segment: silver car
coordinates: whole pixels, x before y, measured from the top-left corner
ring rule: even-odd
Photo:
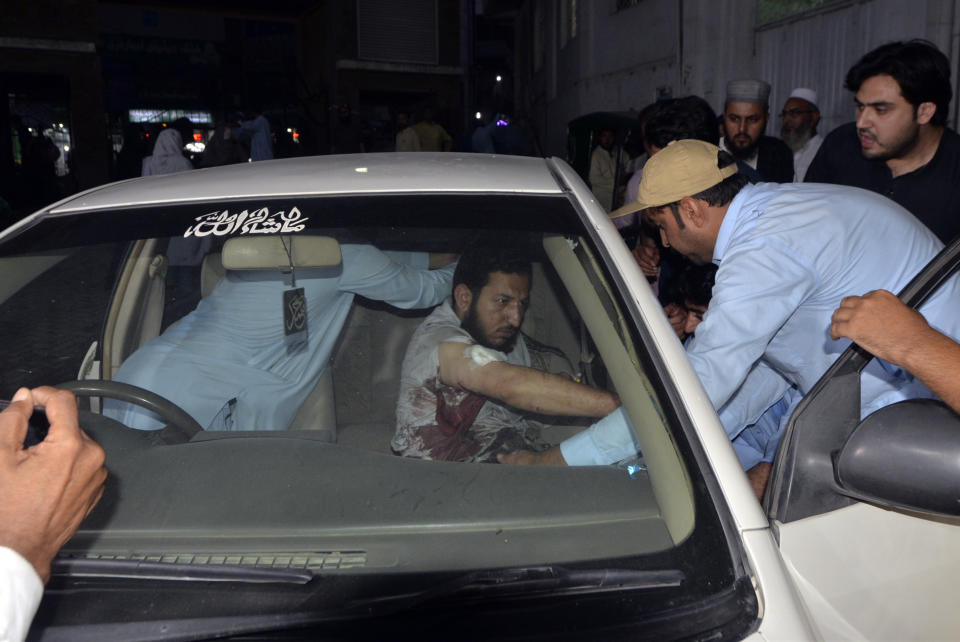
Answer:
[[[960,565],[958,419],[936,403],[913,404],[858,425],[857,369],[869,356],[852,347],[797,411],[782,441],[764,506],[758,503],[709,401],[642,272],[583,181],[562,160],[427,153],[332,156],[244,164],[107,184],[42,209],[0,234],[0,326],[5,344],[0,398],[22,385],[63,384],[81,399],[81,426],[106,449],[109,478],[103,499],[60,553],[30,634],[37,639],[384,639],[907,639],[951,637],[960,629],[953,579]],[[247,365],[228,344],[221,363],[178,400],[116,380],[142,347],[170,333],[188,336],[189,317],[233,272],[254,271],[291,289],[315,271],[336,275],[346,246],[367,244],[391,253],[455,254],[478,239],[524,247],[534,259],[532,300],[522,331],[540,346],[545,366],[619,395],[641,452],[620,466],[530,467],[414,460],[391,453],[401,362],[410,335],[431,309],[400,309],[358,293],[323,340],[329,349],[299,396],[287,397],[281,379],[259,409],[270,413],[294,397],[298,407],[282,407],[286,421],[223,426],[189,412],[193,398],[229,385]],[[151,431],[125,425],[110,408],[141,408],[160,422]],[[583,429],[586,422],[572,418],[543,429],[552,444]],[[941,273],[956,264],[957,248],[941,258]],[[285,321],[279,294],[274,305],[277,328]]]

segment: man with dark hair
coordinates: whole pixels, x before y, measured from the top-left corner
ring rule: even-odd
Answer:
[[[793,181],[794,172],[792,152],[783,141],[765,134],[769,116],[769,104],[770,84],[760,80],[734,80],[727,83],[723,117],[724,137],[719,145],[736,159],[743,161],[759,173],[763,181],[784,183]]]
[[[909,210],[946,243],[960,233],[960,135],[945,126],[952,94],[949,61],[932,43],[921,40],[886,44],[866,54],[847,73],[845,87],[855,94],[857,121],[836,127],[826,138],[808,170],[804,180],[861,187],[887,196]]]
[[[427,317],[413,335],[402,363],[396,432],[392,442],[394,452],[403,456],[450,461],[495,462],[497,453],[528,449],[539,451],[546,447],[540,440],[538,422],[528,420],[521,412],[567,416],[602,417],[609,414],[632,449],[618,460],[636,452],[628,433],[616,396],[531,367],[529,352],[520,330],[529,300],[531,269],[529,259],[516,250],[477,246],[462,254],[454,275],[452,296]]]
[[[645,146],[650,157],[674,140],[695,139],[718,145],[719,135],[716,125],[716,116],[709,104],[700,96],[690,96],[656,103],[657,109],[649,111],[643,126]],[[662,254],[656,244],[642,229],[633,252],[641,268],[648,277],[659,277]],[[635,225],[639,217],[630,207],[630,203],[636,200],[642,173],[641,168],[631,178],[627,185],[628,204],[609,215],[618,229],[624,229]],[[748,178],[750,182],[759,182],[763,180],[756,170],[741,160],[737,160],[738,171]],[[665,271],[670,271],[668,266]]]
[[[943,248],[942,243],[902,207],[876,194],[837,186],[801,184],[747,184],[728,155],[706,142],[688,140],[673,142],[647,163],[635,208],[643,211],[658,228],[664,245],[675,249],[697,263],[719,265],[711,303],[686,352],[732,441],[795,386],[798,398],[807,393],[850,342],[829,338],[832,311],[846,293],[883,288],[898,291]],[[933,394],[917,381],[875,360],[864,369],[861,379],[861,407],[864,415],[898,400]],[[921,308],[928,320],[953,338],[960,337],[960,319],[955,313],[960,300],[960,278],[954,277],[940,288]],[[761,497],[771,466],[763,459],[746,472],[756,492]]]

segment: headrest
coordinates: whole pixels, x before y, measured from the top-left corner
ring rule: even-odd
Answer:
[[[274,269],[288,269],[292,263],[295,268],[311,268],[332,267],[340,265],[342,257],[338,241],[334,238],[322,236],[284,236],[237,237],[227,240],[222,250],[222,262],[224,267],[229,270]]]

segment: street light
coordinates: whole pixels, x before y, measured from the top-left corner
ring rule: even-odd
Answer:
[[[496,82],[499,83],[502,81],[502,77],[501,75],[497,75],[496,78]]]

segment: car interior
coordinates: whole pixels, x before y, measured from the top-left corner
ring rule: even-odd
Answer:
[[[688,537],[694,521],[689,478],[664,423],[664,410],[639,361],[637,340],[596,258],[581,238],[534,233],[537,250],[530,308],[522,328],[539,363],[548,370],[583,375],[585,382],[619,391],[637,430],[644,457],[632,476],[623,468],[540,469],[408,460],[390,454],[400,367],[409,337],[430,310],[404,311],[357,297],[329,365],[286,432],[201,432],[186,443],[157,446],[157,436],[118,426],[98,414],[97,396],[78,390],[78,394],[93,396],[87,429],[114,455],[109,465],[118,488],[109,493],[73,541],[73,553],[117,555],[116,531],[129,534],[137,530],[145,556],[172,543],[147,527],[158,506],[163,506],[164,524],[181,523],[187,536],[182,549],[203,550],[212,544],[208,537],[234,529],[258,530],[264,522],[274,524],[269,530],[309,526],[348,548],[369,549],[355,533],[370,534],[370,512],[347,513],[331,528],[328,502],[349,499],[357,508],[380,502],[383,508],[374,523],[391,524],[394,532],[409,528],[425,536],[429,523],[442,522],[448,539],[455,530],[463,540],[515,528],[514,538],[541,540],[546,527],[554,544],[536,555],[534,559],[605,557],[665,550]],[[166,238],[135,240],[120,265],[103,323],[102,346],[89,345],[76,378],[82,383],[111,380],[126,357],[164,330],[164,311],[170,303],[166,290]],[[303,490],[293,493],[306,503],[295,512],[279,512],[268,522],[243,499],[289,488],[291,475],[330,478],[334,466],[261,467],[256,477],[229,490],[237,505],[215,519],[203,506],[223,502],[223,489],[201,483],[197,477],[243,475],[242,468],[274,447],[277,459],[316,450],[317,461],[336,461],[337,484],[324,483],[325,492],[308,491],[313,482],[303,479]],[[199,296],[208,295],[226,269],[289,269],[276,237],[232,238],[208,253],[198,271]],[[339,248],[335,232],[293,240],[294,258],[300,267],[338,264]],[[545,438],[555,444],[583,429],[588,420],[566,419],[545,431]],[[399,491],[416,497],[420,507],[431,496],[435,513],[422,516],[390,498]],[[586,553],[575,542],[581,529],[606,531],[598,550]],[[494,548],[476,549],[464,564],[498,565],[506,560]],[[151,496],[152,508],[121,501],[130,494]],[[176,500],[185,479],[195,485],[190,502]],[[451,482],[440,489],[423,487],[441,471]],[[224,459],[223,449],[250,448],[257,452]],[[382,249],[401,249],[388,233],[380,235]],[[511,546],[517,561],[530,562],[530,550]],[[487,487],[464,513],[464,495]],[[175,486],[163,492],[158,476]],[[519,496],[513,489],[518,483],[526,490]],[[170,478],[170,466],[183,472]],[[417,564],[432,564],[426,554]],[[594,492],[576,490],[582,483]],[[197,456],[196,467],[184,463]],[[512,496],[506,505],[496,498]],[[415,547],[404,546],[408,557]]]
[[[23,385],[61,384],[79,396],[81,427],[106,450],[109,474],[102,499],[60,553],[38,622],[66,627],[79,622],[114,622],[118,617],[90,586],[117,587],[156,618],[206,615],[207,600],[183,600],[171,582],[242,583],[217,599],[223,612],[268,613],[283,600],[269,588],[279,582],[300,607],[296,584],[317,600],[344,601],[359,590],[378,595],[391,582],[431,583],[431,577],[515,569],[567,569],[636,573],[613,590],[655,591],[661,608],[691,602],[722,588],[724,599],[739,605],[753,594],[709,493],[717,491],[692,462],[703,453],[688,435],[690,422],[635,304],[625,294],[602,245],[575,221],[555,220],[567,196],[553,197],[539,220],[516,216],[533,211],[525,201],[498,212],[488,194],[460,196],[434,206],[435,198],[370,199],[351,211],[355,199],[297,204],[312,223],[305,232],[284,238],[289,256],[275,235],[217,237],[193,270],[194,291],[185,298],[171,278],[168,241],[186,230],[197,210],[108,212],[99,228],[79,219],[51,217],[0,244],[0,327],[17,339],[7,352],[0,376],[4,395]],[[642,451],[631,461],[615,466],[543,467],[427,461],[391,454],[401,364],[410,336],[430,310],[401,310],[356,296],[327,367],[286,430],[208,431],[170,401],[114,380],[118,369],[138,349],[173,326],[216,286],[228,269],[289,270],[290,266],[336,266],[342,244],[367,242],[385,251],[454,253],[505,221],[509,227],[498,236],[527,247],[534,262],[531,302],[522,328],[537,366],[582,377],[583,382],[618,393]],[[170,423],[158,431],[135,430],[99,412],[108,397],[158,408]],[[590,420],[560,417],[543,434],[553,444],[583,429]],[[486,218],[483,228],[446,225],[451,203]],[[416,214],[418,225],[398,224]]]

